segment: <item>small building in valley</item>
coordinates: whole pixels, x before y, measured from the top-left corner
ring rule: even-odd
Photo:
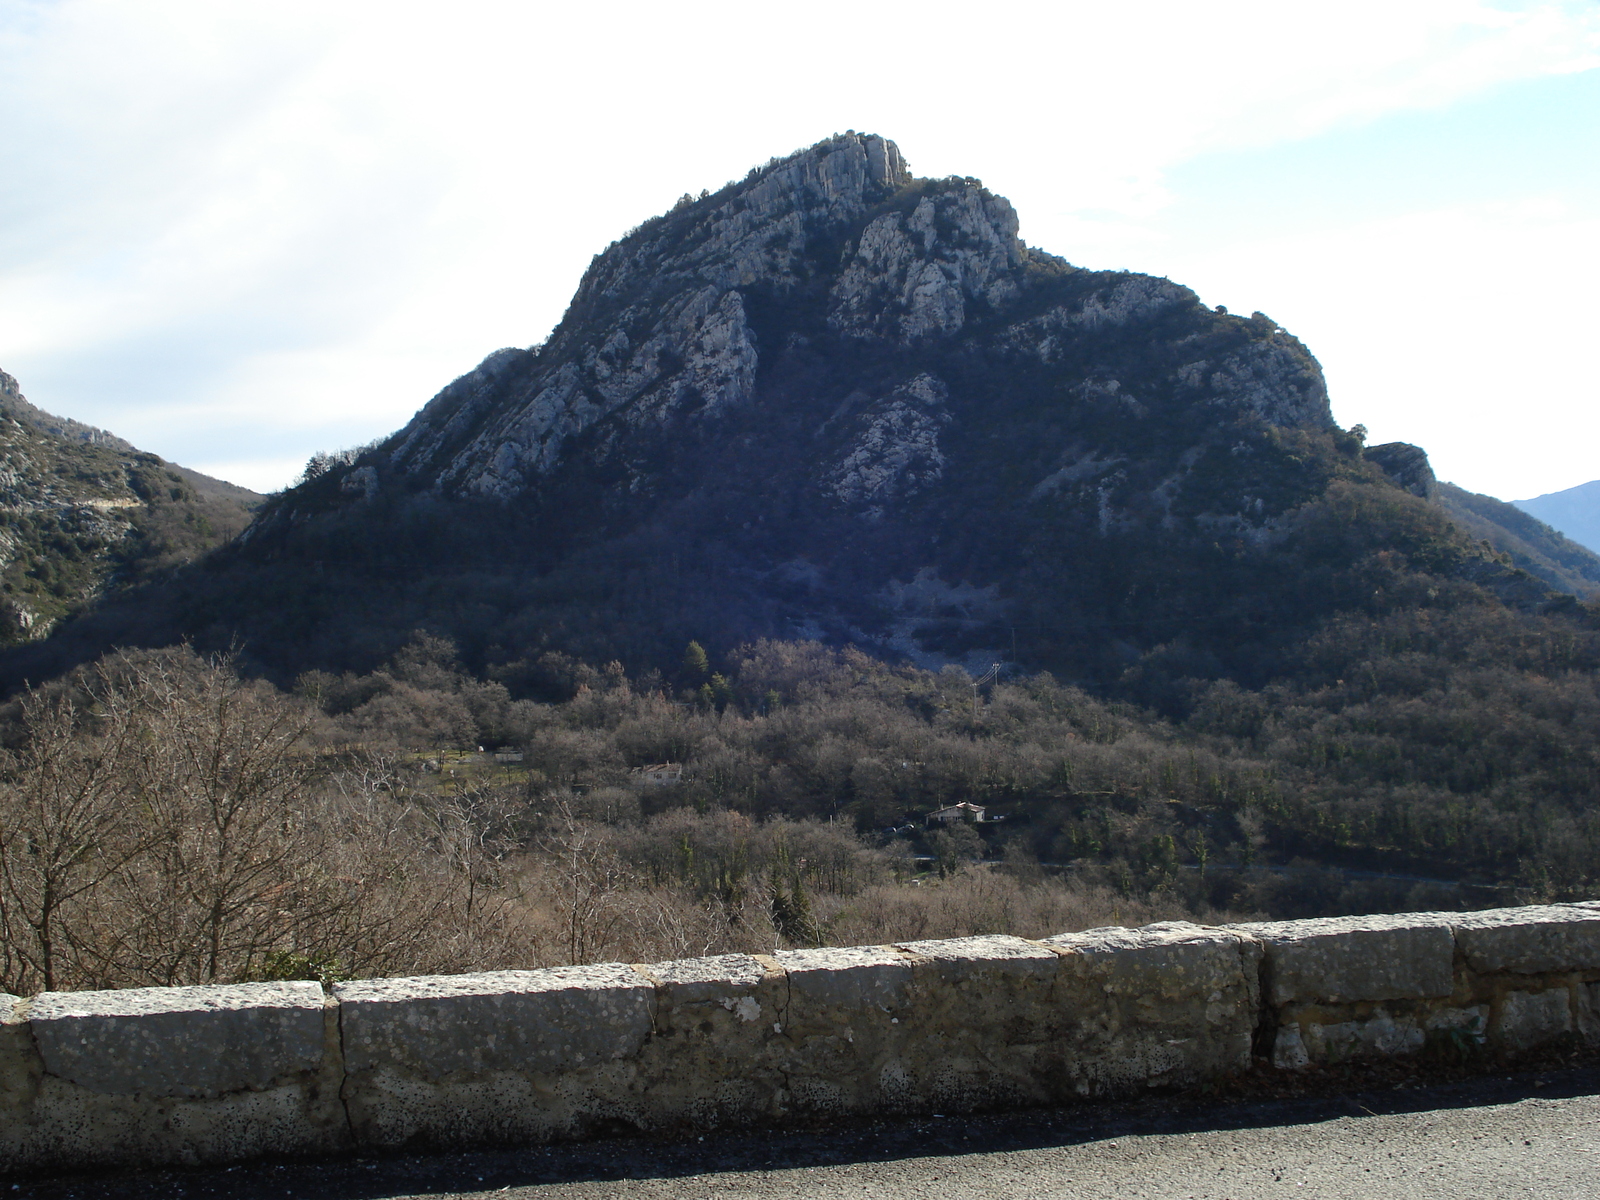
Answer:
[[[658,786],[682,783],[683,777],[683,765],[676,763],[662,763],[638,767],[630,770],[630,782],[640,786],[651,785]]]

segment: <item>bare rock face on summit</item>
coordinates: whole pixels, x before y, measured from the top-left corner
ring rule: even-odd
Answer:
[[[880,138],[851,139],[779,165],[715,209],[700,205],[612,247],[594,262],[574,299],[573,310],[594,316],[567,320],[540,352],[502,350],[432,400],[403,432],[389,457],[393,466],[410,475],[434,476],[445,490],[509,497],[560,463],[564,444],[613,414],[628,428],[657,425],[684,411],[707,417],[750,400],[759,356],[744,304],[744,288],[795,286],[818,228],[840,228],[909,180],[896,147]],[[859,292],[846,289],[840,305],[859,301]]]
[[[1084,269],[1023,243],[1013,206],[972,178],[918,179],[890,140],[851,133],[821,142],[647,221],[593,258],[561,323],[542,345],[498,351],[441,391],[389,440],[272,501],[239,545],[238,559],[263,572],[247,591],[284,587],[295,562],[316,564],[293,578],[297,606],[259,618],[285,627],[245,632],[257,644],[311,645],[301,663],[364,665],[402,634],[424,626],[452,634],[475,661],[513,660],[550,649],[641,667],[670,660],[690,636],[723,648],[757,636],[837,638],[931,665],[1006,657],[1085,675],[1119,673],[1150,653],[1185,656],[1181,670],[1213,675],[1270,629],[1286,640],[1332,605],[1371,602],[1372,576],[1350,574],[1358,558],[1401,543],[1368,529],[1435,500],[1388,459],[1365,461],[1359,437],[1334,426],[1320,367],[1302,344],[1260,312],[1246,318],[1203,306],[1192,291],[1162,277]],[[1487,557],[1469,572],[1475,586],[1497,587],[1508,567]],[[1405,536],[1439,550],[1420,515]],[[1486,554],[1464,539],[1449,555]]]
[[[987,344],[1017,360],[1052,366],[1086,338],[1152,324],[1173,311],[1197,309],[1194,294],[1165,280],[1121,274],[1032,313],[1044,283],[1061,277],[1062,265],[1023,246],[1012,206],[971,180],[916,181],[892,141],[847,135],[772,165],[746,183],[657,219],[596,258],[555,336],[536,351],[502,350],[439,394],[403,431],[387,454],[389,467],[449,494],[516,497],[563,464],[575,439],[607,425],[579,454],[606,457],[638,432],[663,429],[679,418],[705,420],[753,403],[762,367],[805,335],[793,328],[775,346],[752,326],[751,298],[814,294],[813,321],[832,338],[892,347],[913,363],[918,347]],[[1329,425],[1325,391],[1316,365],[1291,339],[1247,338],[1220,354],[1175,362],[1157,389],[1251,412],[1269,424]],[[877,456],[879,472],[939,460],[935,416],[868,424],[846,460]],[[831,486],[850,467],[842,461],[821,472],[818,483],[845,502],[873,509],[892,484]],[[890,393],[945,391],[947,385],[924,372],[909,372]],[[1103,377],[1090,388],[1118,397],[1119,381]],[[1129,393],[1122,404],[1146,403]]]

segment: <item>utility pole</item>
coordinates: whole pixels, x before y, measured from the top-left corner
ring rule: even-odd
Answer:
[[[993,663],[985,673],[972,682],[972,712],[974,724],[977,720],[978,707],[977,702],[979,688],[983,685],[994,681],[998,678],[999,663]]]

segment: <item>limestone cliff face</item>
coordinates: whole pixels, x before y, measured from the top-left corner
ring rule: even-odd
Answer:
[[[909,215],[891,211],[873,219],[862,232],[855,250],[831,291],[828,325],[846,336],[886,338],[906,344],[960,333],[972,307],[995,313],[1019,295],[1026,250],[1017,236],[1018,220],[1009,203],[971,184],[936,197],[923,197]]]
[[[856,421],[844,455],[823,474],[828,490],[841,501],[871,518],[881,518],[886,504],[901,495],[911,495],[942,478],[945,457],[939,441],[942,428],[950,423],[945,385],[926,372],[894,390],[887,398],[870,403]]]
[[[880,137],[840,138],[775,164],[713,203],[691,203],[632,234],[597,257],[578,290],[568,319],[538,351],[501,350],[431,401],[401,435],[389,458],[393,466],[410,475],[432,476],[445,491],[510,497],[559,464],[564,444],[613,414],[630,427],[657,425],[680,413],[711,417],[750,400],[759,356],[744,304],[744,289],[793,286],[818,241],[847,226],[910,180],[896,147]]]
[[[1127,274],[1089,275],[1063,290],[1072,269],[1023,245],[1012,205],[970,179],[916,180],[892,141],[854,134],[828,140],[652,221],[595,257],[560,328],[540,348],[501,350],[438,394],[387,447],[380,467],[443,494],[509,499],[525,495],[575,456],[600,462],[655,440],[664,454],[682,423],[704,423],[759,402],[760,380],[794,346],[822,339],[878,347],[905,366],[850,424],[855,441],[812,473],[817,489],[872,520],[883,516],[885,501],[914,494],[942,475],[940,440],[958,422],[948,405],[950,385],[918,358],[926,351],[995,354],[1062,373],[1091,404],[1110,396],[1126,416],[1177,403],[1249,415],[1267,425],[1321,428],[1331,423],[1320,370],[1299,344],[1275,330],[1222,345],[1191,335],[1195,354],[1177,356],[1162,375],[1137,387],[1081,363],[1085,346],[1153,327],[1177,313],[1211,319],[1190,291],[1163,279]],[[789,322],[757,331],[752,309],[788,308]],[[649,488],[649,465],[628,469],[625,487]]]

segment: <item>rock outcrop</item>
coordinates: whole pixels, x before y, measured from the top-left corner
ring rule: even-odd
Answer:
[[[564,444],[614,413],[632,428],[661,425],[680,413],[712,417],[751,399],[759,357],[743,301],[743,288],[793,286],[819,240],[823,241],[910,180],[896,146],[880,138],[847,136],[770,166],[745,185],[719,193],[719,203],[697,202],[649,223],[596,258],[574,299],[572,313],[548,343],[536,351],[501,350],[435,397],[401,435],[388,457],[392,465],[409,476],[431,476],[444,491],[509,498],[558,465]]]
[[[1396,442],[1366,448],[1364,455],[1367,461],[1374,463],[1398,486],[1419,497],[1429,498],[1437,494],[1438,482],[1425,451],[1420,447],[1408,443]]]

